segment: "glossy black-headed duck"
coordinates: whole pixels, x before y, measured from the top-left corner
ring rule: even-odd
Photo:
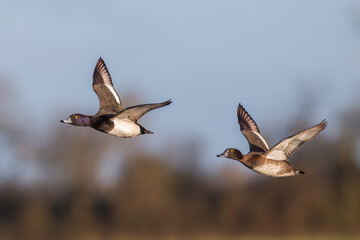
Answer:
[[[288,162],[288,157],[292,154],[304,143],[313,138],[326,128],[327,122],[324,120],[315,126],[282,140],[270,149],[268,144],[265,139],[260,133],[259,129],[256,123],[246,111],[240,103],[237,112],[238,120],[241,131],[246,138],[250,146],[250,150],[248,154],[244,155],[238,150],[234,148],[227,148],[224,152],[216,157],[224,157],[239,161],[247,167],[258,173],[274,177],[284,177],[304,174],[304,171],[297,169]]]
[[[73,114],[67,119],[61,121],[61,122],[71,124],[77,126],[89,126],[102,132],[120,137],[128,138],[137,136],[141,134],[152,134],[152,132],[146,129],[136,122],[145,114],[150,111],[170,104],[171,100],[160,103],[150,104],[144,104],[130,107],[123,109],[120,97],[119,96],[113,86],[112,80],[107,68],[102,58],[99,58],[93,74],[93,89],[98,97],[100,105],[99,111],[93,116],[78,114]]]

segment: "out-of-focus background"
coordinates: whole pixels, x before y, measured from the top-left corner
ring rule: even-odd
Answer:
[[[360,2],[355,0],[281,1],[87,1],[14,1],[2,0],[0,7],[0,239],[177,239],[298,238],[358,238],[360,231]],[[261,131],[271,146],[281,139],[316,124],[325,118],[329,121],[328,129],[305,145],[289,159],[307,175],[290,178],[276,179],[254,173],[235,161],[215,157],[227,147],[235,147],[246,153],[249,145],[240,133],[235,110],[240,101],[258,123]],[[172,105],[148,113],[139,122],[155,134],[124,139],[103,134],[92,129],[69,126],[58,122],[73,113],[95,114],[98,108],[98,100],[91,86],[93,69],[100,55],[105,61],[124,106],[173,100]]]

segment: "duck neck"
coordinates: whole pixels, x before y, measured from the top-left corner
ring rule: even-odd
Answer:
[[[85,126],[90,126],[91,120],[90,116],[84,115],[83,116],[79,116],[79,117],[76,122],[77,127],[78,126],[82,126],[87,127]]]
[[[231,156],[231,159],[241,162],[242,162],[244,158],[243,154],[239,151],[236,152],[236,153]]]
[[[240,162],[242,162],[244,158],[243,159],[243,155],[239,156],[237,156],[232,159]]]

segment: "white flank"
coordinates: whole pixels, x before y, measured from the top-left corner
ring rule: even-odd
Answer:
[[[286,173],[279,175],[278,172],[279,172],[283,169],[282,168],[280,165],[274,164],[266,164],[261,166],[260,166],[253,169],[255,171],[262,174],[269,176],[278,177],[285,176],[289,176],[292,174],[290,173]]]
[[[134,137],[140,134],[141,132],[140,127],[132,121],[128,119],[115,119],[117,118],[113,119],[114,123],[114,127],[109,133],[109,134],[121,137]]]
[[[107,87],[111,92],[115,98],[118,103],[121,104],[120,101],[120,100],[116,92],[113,87],[114,86],[108,85],[110,84],[105,84],[106,87],[107,85]]]

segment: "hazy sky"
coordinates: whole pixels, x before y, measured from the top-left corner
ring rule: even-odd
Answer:
[[[287,128],[295,117],[302,115],[300,111],[304,105],[309,103],[308,94],[315,94],[316,103],[306,118],[312,126],[325,118],[329,120],[329,126],[336,126],[336,117],[350,104],[354,104],[360,88],[360,27],[360,1],[341,0],[257,1],[90,1],[13,1],[3,0],[0,4],[0,76],[11,81],[18,99],[15,111],[24,111],[29,124],[34,124],[33,133],[50,134],[49,129],[69,128],[73,131],[94,131],[90,129],[76,129],[58,122],[74,112],[93,114],[97,112],[98,100],[91,87],[93,67],[100,56],[105,60],[116,88],[126,107],[129,95],[135,92],[137,104],[164,101],[171,98],[174,103],[168,107],[151,112],[139,121],[147,128],[155,132],[154,136],[140,136],[133,144],[142,144],[159,149],[169,140],[196,138],[203,142],[203,159],[208,161],[210,166],[220,166],[225,162],[214,156],[232,145],[247,153],[248,146],[238,127],[236,116],[237,105],[240,101],[256,121],[263,133],[282,133],[277,128]],[[274,144],[280,139],[276,139],[269,144]],[[275,136],[267,136],[270,141]]]

